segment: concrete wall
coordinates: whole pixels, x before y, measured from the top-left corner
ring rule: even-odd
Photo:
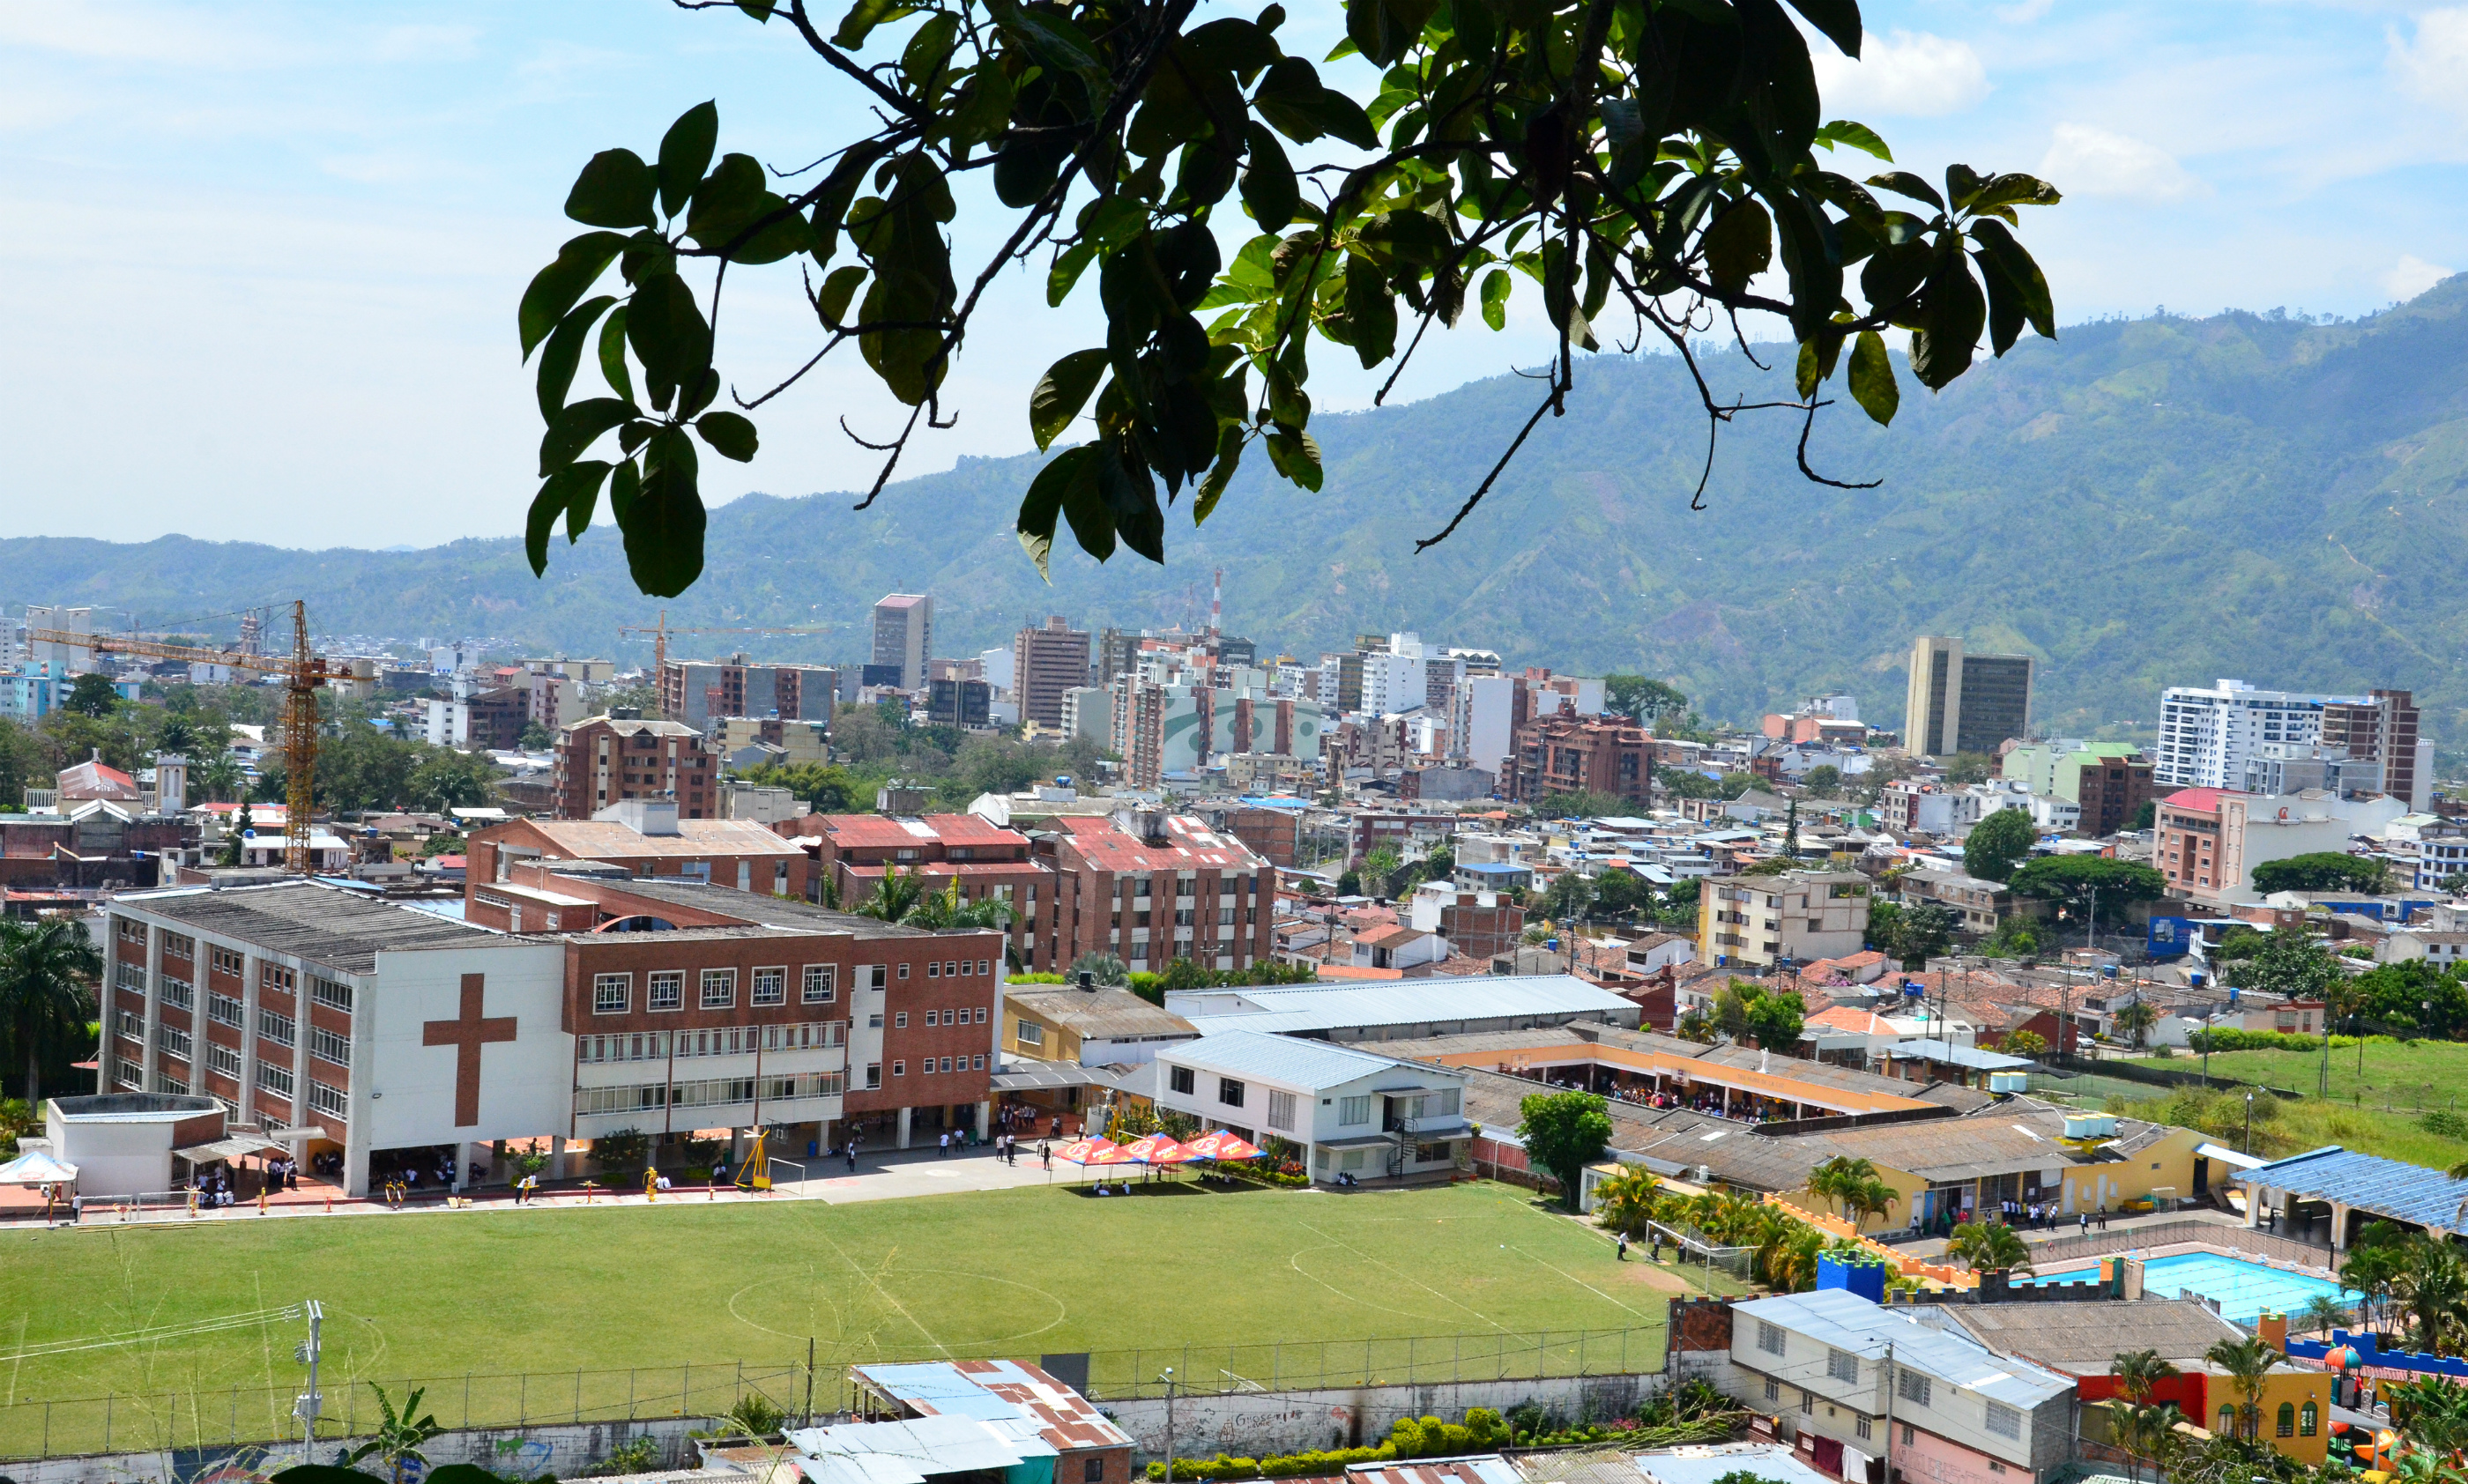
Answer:
[[[1489,1407],[1503,1413],[1529,1401],[1572,1421],[1582,1414],[1602,1420],[1627,1416],[1663,1384],[1659,1374],[1597,1376],[1536,1381],[1497,1381],[1282,1392],[1252,1392],[1177,1397],[1173,1404],[1176,1457],[1252,1457],[1381,1443],[1400,1418],[1432,1416],[1456,1424],[1471,1407]],[[1101,1403],[1103,1412],[1133,1438],[1136,1463],[1165,1457],[1167,1404],[1161,1399]]]
[[[681,1418],[631,1423],[607,1423],[457,1430],[441,1433],[423,1450],[431,1467],[468,1462],[510,1478],[579,1477],[634,1436],[649,1434],[658,1440],[668,1468],[693,1467],[692,1448],[685,1437],[689,1427],[706,1425],[703,1418]],[[252,1484],[303,1461],[298,1443],[271,1448],[257,1444],[9,1462],[0,1470],[17,1484],[191,1484],[211,1479],[216,1484]],[[336,1464],[364,1439],[324,1439],[317,1446],[316,1462]],[[418,1484],[422,1472],[406,1471],[406,1484]],[[364,1466],[376,1476],[374,1462]]]

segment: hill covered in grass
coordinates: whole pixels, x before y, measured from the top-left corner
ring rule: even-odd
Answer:
[[[1570,672],[1639,669],[1676,680],[1714,717],[1743,719],[1821,688],[1854,690],[1871,721],[1899,723],[1907,648],[1923,631],[2041,658],[2038,719],[2053,729],[2151,725],[2161,686],[2230,676],[2295,689],[2414,688],[2438,737],[2465,742],[2468,505],[2468,275],[2380,316],[2334,324],[2250,313],[2080,324],[1981,367],[1937,398],[1908,381],[1895,426],[1877,430],[1845,404],[1820,415],[1809,449],[1819,470],[1876,489],[1815,486],[1795,471],[1796,419],[1750,414],[1725,432],[1702,512],[1690,508],[1706,432],[1683,368],[1671,357],[1598,358],[1583,371],[1566,418],[1545,420],[1484,505],[1450,541],[1417,557],[1412,541],[1442,527],[1530,411],[1533,383],[1503,376],[1408,405],[1318,420],[1329,470],[1324,493],[1302,494],[1249,470],[1201,530],[1171,518],[1165,569],[1124,554],[1105,568],[1059,548],[1050,588],[1018,551],[1010,523],[1038,458],[980,460],[894,486],[863,514],[843,494],[745,497],[713,513],[706,577],[669,610],[672,625],[842,625],[821,639],[693,638],[681,653],[750,648],[782,659],[862,656],[866,606],[887,590],[933,592],[939,652],[969,653],[1052,611],[1089,625],[1165,625],[1203,612],[1211,569],[1224,569],[1226,628],[1307,654],[1367,631],[1405,629]],[[402,636],[492,634],[522,645],[640,660],[613,632],[658,611],[629,587],[613,531],[597,528],[535,582],[514,540],[467,540],[417,552],[298,551],[172,537],[134,546],[55,538],[0,539],[0,598],[128,605],[149,623],[308,594],[322,631]],[[1783,384],[1731,351],[1707,362],[1720,395],[1773,396]],[[527,495],[509,470],[510,521]],[[858,482],[856,465],[815,482]]]

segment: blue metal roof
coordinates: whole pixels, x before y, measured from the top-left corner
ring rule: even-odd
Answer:
[[[2462,1207],[2468,1205],[2468,1183],[2453,1180],[2442,1171],[2329,1146],[2236,1174],[2234,1180],[2238,1185],[2284,1191],[2300,1198],[2332,1200],[2391,1219],[2447,1231],[2462,1227]]]
[[[1522,873],[1531,873],[1531,866],[1498,862],[1461,864],[1456,869],[1464,873],[1475,875],[1497,875]]]

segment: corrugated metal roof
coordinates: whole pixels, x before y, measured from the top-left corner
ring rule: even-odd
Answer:
[[[1745,1444],[1720,1447],[1683,1449],[1637,1455],[1633,1462],[1637,1474],[1655,1484],[1709,1484],[1728,1474],[1742,1471],[1771,1484],[1835,1484],[1832,1479],[1794,1456],[1791,1449],[1783,1445]]]
[[[1253,987],[1239,992],[1263,1011],[1190,1017],[1204,1037],[1234,1029],[1286,1033],[1318,1031],[1349,1027],[1476,1021],[1537,1016],[1636,1014],[1636,1004],[1571,974],[1438,977],[1344,987]]]
[[[2445,1230],[2460,1230],[2468,1201],[2468,1183],[2452,1180],[2445,1172],[2347,1150],[2339,1146],[2329,1146],[2239,1173],[2233,1178],[2238,1185],[2285,1191],[2302,1198],[2334,1200],[2388,1218]]]
[[[1392,1069],[1401,1072],[1399,1085],[1446,1085],[1460,1081],[1454,1070],[1400,1061],[1340,1046],[1245,1030],[1228,1030],[1161,1049],[1158,1060],[1201,1069],[1264,1079],[1307,1088],[1330,1086]]]
[[[2020,1359],[2000,1356],[1966,1335],[1935,1330],[1842,1290],[1822,1290],[1734,1304],[1734,1314],[1764,1320],[1869,1360],[1883,1362],[1887,1342],[1893,1343],[1895,1365],[1916,1370],[1945,1382],[2026,1410],[2074,1390],[2073,1379]]]

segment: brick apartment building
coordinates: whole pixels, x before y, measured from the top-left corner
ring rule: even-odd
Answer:
[[[2419,711],[2410,691],[2374,690],[2365,703],[2332,702],[2322,707],[2321,742],[2327,748],[2345,748],[2351,757],[2374,759],[2382,765],[2381,791],[2408,803],[2412,810],[2423,809],[2432,790],[2432,780],[2418,780]]]
[[[1228,806],[1217,811],[1216,826],[1275,867],[1292,868],[1298,861],[1300,810]]]
[[[2076,832],[2089,838],[2102,838],[2130,828],[2142,804],[2155,798],[2154,764],[2137,753],[2127,757],[2080,752],[2060,762],[2060,772],[2070,770],[2076,791],[2073,795],[2081,810]]]
[[[974,902],[990,897],[1011,903],[1014,913],[1008,944],[1012,963],[1023,971],[1056,972],[1052,945],[1040,940],[1033,925],[1050,912],[1056,878],[1051,868],[1031,858],[1030,839],[975,814],[932,814],[913,817],[878,814],[811,814],[779,822],[774,829],[813,856],[811,900],[823,900],[827,889],[850,909],[873,895],[891,868],[918,875],[926,890],[943,891],[957,878],[964,900]]]
[[[1013,647],[1013,688],[1018,703],[1021,720],[1048,728],[1061,726],[1063,693],[1089,684],[1090,634],[1072,628],[1066,617],[1051,615],[1042,628],[1023,628],[1016,634]]]
[[[340,1152],[348,1192],[364,1196],[373,1173],[453,1153],[459,1179],[487,1165],[491,1141],[549,1138],[561,1175],[567,1142],[634,1129],[660,1139],[783,1127],[799,1154],[863,1125],[874,1147],[933,1126],[985,1125],[999,980],[998,940],[992,932],[931,933],[691,882],[629,879],[608,867],[524,861],[514,879],[469,892],[530,900],[556,927],[511,934],[317,882],[122,895],[108,910],[101,1087],[213,1095],[290,1145],[302,1159]],[[672,923],[674,930],[600,933],[592,929],[627,918]]]
[[[742,652],[721,663],[671,659],[662,664],[657,680],[661,716],[699,730],[708,730],[712,718],[774,717],[786,720],[829,720],[837,684],[837,671],[825,668],[789,665],[754,665]]]
[[[1554,794],[1587,791],[1626,799],[1643,811],[1650,802],[1652,770],[1655,765],[1655,739],[1645,728],[1622,718],[1579,716],[1572,701],[1563,699],[1558,710],[1518,726],[1505,792],[1515,802],[1538,803]]]
[[[591,820],[518,818],[472,833],[467,846],[467,882],[477,884],[505,879],[517,861],[529,858],[595,861],[621,868],[633,876],[690,879],[770,896],[787,895],[802,901],[809,897],[812,862],[805,850],[756,821],[681,817],[683,810],[664,800],[638,799],[612,806]]]
[[[1379,846],[1387,845],[1405,856],[1418,848],[1443,844],[1455,833],[1459,821],[1453,812],[1358,810],[1348,823],[1348,863],[1359,863]]]
[[[1272,926],[1276,869],[1231,834],[1210,831],[1197,818],[1150,813],[1132,816],[1128,830],[1110,817],[1057,816],[1055,833],[1035,837],[1034,851],[1058,876],[1050,908],[1041,908],[1036,930],[1053,963],[1064,966],[1090,950],[1113,953],[1135,970],[1159,970],[1176,958],[1190,958],[1203,968],[1238,970],[1274,957]]]
[[[682,723],[616,714],[583,720],[558,732],[552,786],[557,818],[584,821],[609,806],[630,800],[673,800],[682,820],[707,820],[717,817],[719,757],[701,734]]]

